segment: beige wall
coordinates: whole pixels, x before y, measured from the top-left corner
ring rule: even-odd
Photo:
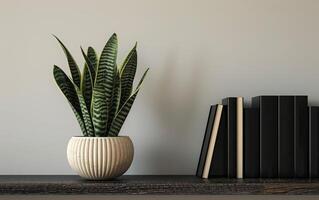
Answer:
[[[82,59],[79,49],[80,44],[86,47],[90,44],[101,50],[106,39],[114,32],[118,33],[120,45],[120,58],[123,58],[136,41],[138,41],[139,63],[139,75],[150,65],[151,71],[121,132],[122,135],[129,135],[134,141],[136,153],[134,161],[129,173],[134,174],[193,174],[196,168],[210,103],[218,103],[222,97],[241,95],[248,99],[253,95],[266,94],[309,94],[311,103],[319,105],[318,81],[319,69],[319,1],[315,0],[116,0],[67,0],[1,0],[0,5],[0,70],[0,174],[67,174],[72,173],[66,162],[66,145],[69,138],[80,133],[77,123],[66,101],[53,81],[52,72],[52,65],[57,64],[66,69],[66,63],[63,53],[51,34],[56,34],[64,41],[77,59]]]

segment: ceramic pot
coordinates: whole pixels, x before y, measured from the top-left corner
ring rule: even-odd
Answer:
[[[69,164],[74,171],[83,178],[93,180],[105,180],[115,178],[120,176],[126,172],[132,163],[134,152],[133,144],[131,140],[128,136],[121,136],[117,137],[72,137],[69,142],[67,148],[67,156]]]

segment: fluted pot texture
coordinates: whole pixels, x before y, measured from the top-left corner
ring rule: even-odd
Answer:
[[[97,180],[105,180],[115,178],[120,176],[126,172],[132,163],[134,152],[133,144],[131,140],[128,136],[120,136],[118,137],[72,137],[68,143],[67,152],[67,156],[69,164],[74,171],[82,177],[86,179]]]

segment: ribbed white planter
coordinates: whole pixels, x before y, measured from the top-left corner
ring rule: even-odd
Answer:
[[[105,180],[114,178],[120,176],[126,172],[132,163],[134,152],[133,144],[130,138],[126,136],[121,136],[117,137],[72,137],[68,144],[67,151],[67,155],[68,161],[72,169],[78,173],[82,177],[87,179],[96,180]]]

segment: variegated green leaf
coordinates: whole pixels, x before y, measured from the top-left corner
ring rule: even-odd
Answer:
[[[117,112],[119,108],[120,100],[121,90],[121,86],[120,75],[118,71],[116,73],[113,85],[113,89],[111,101],[109,112],[108,121],[108,125],[107,129],[108,131],[110,127],[113,119],[114,119],[115,115]]]
[[[70,105],[74,114],[75,114],[75,116],[80,126],[81,130],[83,134],[83,136],[88,136],[87,131],[86,133],[86,129],[83,118],[80,115],[74,108],[71,104],[69,101],[69,103]]]
[[[130,96],[128,100],[127,100],[119,111],[119,113],[117,114],[112,122],[110,129],[108,133],[109,135],[107,136],[116,136],[118,135],[123,124],[133,104],[139,90],[138,90],[131,96]]]
[[[92,82],[92,85],[94,85],[95,75],[95,70],[94,66],[91,61],[88,57],[84,52],[82,48],[81,47],[81,51],[84,58],[90,74]]]
[[[91,109],[91,105],[93,86],[95,79],[95,74],[97,67],[97,57],[95,52],[93,48],[91,47],[89,47],[87,53],[87,57],[81,48],[82,52],[82,53],[86,61],[84,67],[83,72],[83,76],[81,82],[81,88],[87,107],[90,111],[91,115],[92,114]],[[91,71],[93,71],[93,75],[91,72],[90,74],[89,66],[91,66]],[[87,64],[89,61],[90,65]]]
[[[133,93],[127,100],[120,109],[113,120],[109,131],[109,136],[116,136],[118,135],[123,124],[132,106],[140,88],[143,81],[149,69],[147,69],[143,75],[137,87]]]
[[[135,90],[141,89],[140,88],[149,70],[149,68],[147,68],[141,78]]]
[[[136,73],[137,63],[137,56],[136,45],[135,45],[126,58],[121,68],[121,96],[120,105],[121,107],[124,103],[130,96],[132,92],[134,78]]]
[[[97,69],[98,63],[98,58],[95,51],[92,47],[89,47],[88,50],[87,55],[93,66],[96,72]]]
[[[94,131],[89,110],[87,107],[85,100],[80,89],[75,85],[74,84],[78,98],[79,101],[82,114],[84,123],[86,128],[87,135],[90,136],[94,136]]]
[[[97,88],[99,89],[94,89],[93,93],[92,106],[92,119],[94,127],[95,133],[95,135],[100,137],[106,135],[107,127],[107,122],[108,118],[107,113],[108,115],[107,108],[107,104],[105,98],[104,100],[105,94],[105,93],[102,88]],[[96,85],[95,88],[97,87]]]
[[[80,87],[81,77],[80,71],[77,64],[76,63],[74,59],[69,51],[62,42],[57,36],[54,36],[60,44],[67,58],[68,63],[70,70],[73,81],[78,87]]]
[[[84,67],[83,72],[83,76],[81,80],[81,90],[87,106],[87,108],[89,108],[91,107],[92,91],[93,89],[91,77],[89,71],[87,64],[85,64]]]
[[[92,115],[94,128],[96,136],[103,136],[107,134],[108,109],[109,109],[111,100],[114,77],[115,72],[116,68],[117,46],[117,38],[116,34],[113,34],[106,44],[104,48],[100,57],[98,68],[96,73],[96,77],[93,91],[92,102]]]
[[[83,119],[79,101],[78,97],[73,84],[71,80],[68,77],[63,71],[63,70],[58,67],[59,66],[54,66],[53,71],[54,77],[57,84],[67,99],[77,119],[81,129],[84,135],[87,135],[86,128]]]

